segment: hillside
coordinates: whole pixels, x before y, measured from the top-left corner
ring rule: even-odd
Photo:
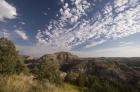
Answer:
[[[132,67],[135,62],[131,62],[135,59],[117,58],[81,58],[68,52],[56,52],[58,53],[51,54],[47,54],[43,56],[35,61],[34,60],[33,66],[36,65],[38,65],[42,60],[51,61],[57,64],[62,75],[64,74],[64,78],[65,82],[69,82],[73,84],[79,85],[77,81],[79,81],[79,77],[81,73],[83,77],[84,75],[84,79],[80,80],[83,81],[87,80],[90,76],[91,76],[98,80],[102,82],[102,80],[103,80],[115,83],[114,84],[114,85],[121,85],[121,83],[124,83],[126,87],[131,86],[136,90],[131,92],[134,92],[140,89],[140,71],[138,70],[136,70]],[[127,62],[127,63],[123,61],[127,61],[126,60],[130,60],[130,62],[128,65],[128,61]],[[86,83],[82,84],[86,87],[88,87]],[[120,83],[118,84],[118,80]],[[130,64],[132,63],[132,65]],[[50,65],[51,67],[51,64]]]

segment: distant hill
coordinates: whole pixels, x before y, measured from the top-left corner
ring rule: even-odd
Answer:
[[[75,61],[79,59],[79,57],[68,52],[56,52],[58,53],[51,54],[47,54],[43,56],[40,58],[38,59],[40,60],[44,58],[47,60],[54,60],[60,64],[60,65],[64,65],[62,64],[69,62],[76,60]]]

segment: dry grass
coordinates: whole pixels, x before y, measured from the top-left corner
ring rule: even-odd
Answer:
[[[31,76],[26,76],[22,74],[20,75],[16,76],[18,75],[5,76],[1,76],[0,81],[0,92],[29,92],[30,87],[33,85],[33,81]]]
[[[64,83],[62,87],[56,87],[54,91],[55,92],[81,92],[79,90],[80,88],[76,86],[66,83]]]
[[[59,86],[59,87],[52,84],[46,81],[42,82],[35,80],[33,80],[32,76],[28,76],[22,74],[20,75],[3,76],[0,76],[0,92],[80,92],[78,91],[79,89],[79,88],[70,84],[64,83],[63,86]]]

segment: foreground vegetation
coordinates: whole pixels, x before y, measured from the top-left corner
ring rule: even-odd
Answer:
[[[43,82],[37,80],[33,80],[32,76],[29,76],[22,74],[18,75],[14,75],[6,76],[1,76],[0,79],[0,92],[68,92],[66,91],[73,92],[79,92],[79,88],[78,87],[67,83],[63,83],[62,85],[58,86],[57,86],[54,84],[44,80]]]
[[[29,59],[25,56],[20,56],[16,50],[15,45],[10,41],[4,38],[0,38],[0,92],[139,92],[140,90],[140,80],[139,71],[137,71],[131,68],[124,64],[122,64],[115,62],[111,62],[114,60],[97,59],[99,60],[93,59],[80,59],[76,56],[71,54],[72,53],[63,52],[52,54],[45,55],[38,59]]]

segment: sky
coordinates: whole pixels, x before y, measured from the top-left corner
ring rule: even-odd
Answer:
[[[29,55],[36,57],[41,56],[47,53],[52,53],[62,51],[68,51],[76,54],[82,57],[140,57],[140,0],[0,0],[0,37],[6,37],[14,42],[16,46],[18,51],[22,54]]]

